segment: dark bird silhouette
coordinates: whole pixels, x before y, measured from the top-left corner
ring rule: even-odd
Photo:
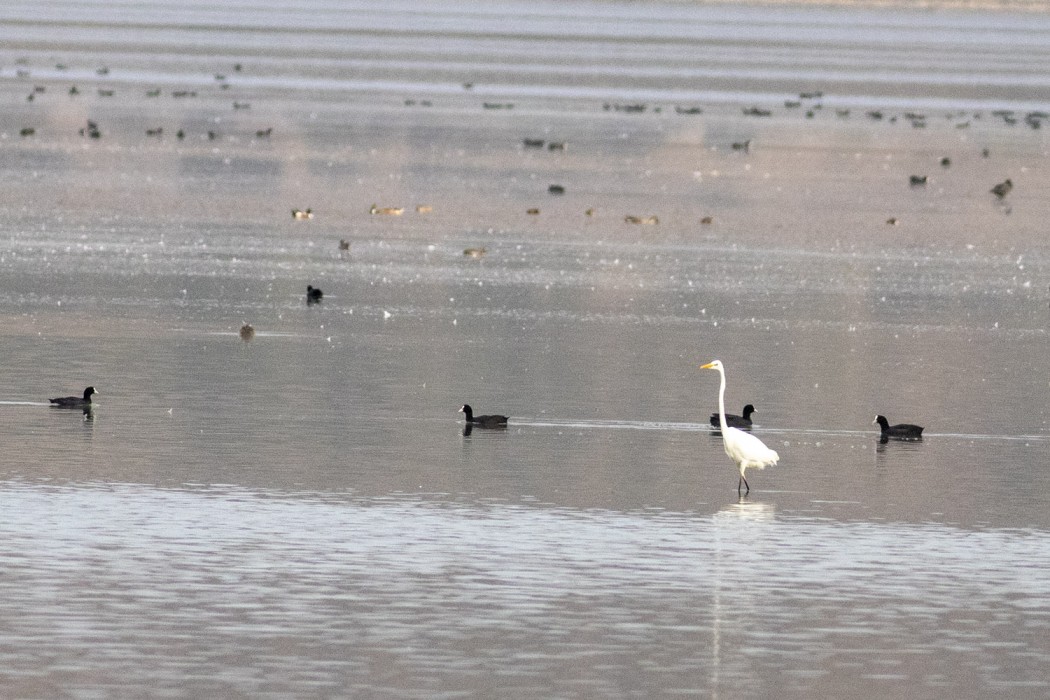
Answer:
[[[992,193],[999,199],[1003,199],[1013,188],[1012,182],[1009,178],[994,186],[990,191]]]
[[[82,409],[90,408],[92,405],[91,395],[97,393],[94,387],[89,386],[84,391],[82,397],[78,396],[71,396],[48,399],[53,406],[61,408]]]
[[[751,416],[755,411],[753,404],[748,404],[743,407],[742,416],[731,414],[726,415],[727,426],[745,430],[749,430],[752,426]],[[710,420],[710,424],[714,427],[720,429],[719,413],[711,413]]]
[[[460,410],[465,416],[466,423],[475,427],[484,428],[494,428],[505,427],[508,422],[508,417],[503,415],[486,415],[474,416],[472,408],[469,404],[464,404]]]
[[[883,439],[894,438],[894,439],[915,440],[921,439],[924,428],[920,426],[912,424],[903,424],[889,425],[888,421],[884,415],[877,415],[873,423],[877,423],[880,427],[881,431],[881,435]]]
[[[308,285],[307,290],[307,303],[312,304],[320,302],[323,297],[323,292],[318,288],[313,287],[312,285]]]

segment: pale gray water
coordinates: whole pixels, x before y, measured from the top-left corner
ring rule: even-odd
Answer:
[[[0,419],[0,695],[7,697],[1044,697],[1050,687],[1050,389],[1046,129],[1006,124],[987,110],[1039,102],[1045,16],[776,10],[754,36],[755,10],[613,3],[508,7],[517,29],[503,37],[506,17],[463,4],[416,14],[408,3],[380,16],[371,5],[315,5],[314,30],[284,31],[306,14],[102,5],[91,19],[60,3],[4,10],[0,89],[8,119],[0,129],[0,339],[4,352]],[[718,356],[729,367],[728,409],[758,406],[756,434],[781,454],[781,465],[750,474],[751,496],[737,500],[736,474],[707,426],[719,379],[697,366]],[[975,23],[1003,58],[992,92],[925,74],[889,90],[874,73],[900,70],[896,43],[977,76],[986,64],[970,41]],[[683,78],[667,63],[679,40],[698,47],[729,26],[755,59],[744,85],[697,79],[720,54],[709,46]],[[873,35],[850,78],[769,70],[818,49],[769,38],[820,26],[827,55],[844,59],[864,26],[907,27]],[[877,443],[874,413],[927,426],[922,443]],[[49,408],[46,400],[90,385],[102,392],[92,415]],[[463,432],[458,406],[511,415],[507,430]],[[782,101],[821,86],[830,92],[812,118]],[[914,129],[896,105],[936,110],[943,100],[954,107]],[[603,109],[603,101],[668,100],[635,115]],[[676,114],[673,100],[717,96],[698,117]],[[565,153],[524,149],[524,137],[568,141]],[[568,71],[582,52],[609,75]],[[1007,176],[1017,187],[1004,203],[986,191]],[[401,217],[369,216],[370,204],[406,207]],[[625,225],[623,215],[660,215],[658,226]],[[740,115],[751,103],[775,109],[766,120]],[[98,141],[76,134],[89,118],[101,125]],[[324,302],[306,306],[305,285],[324,288]],[[900,119],[874,122],[861,113],[878,107]],[[291,208],[313,208],[314,221],[292,221]],[[483,110],[487,99],[514,100],[513,109]],[[258,331],[248,344],[236,332],[246,320]],[[910,174],[929,174],[926,188],[909,188]],[[195,87],[198,97],[172,98],[174,87]],[[489,249],[481,260],[462,255],[468,245]],[[620,84],[618,61],[637,69]],[[415,41],[397,37],[414,20]],[[748,154],[729,145],[752,138]],[[34,82],[48,89],[26,102]]]

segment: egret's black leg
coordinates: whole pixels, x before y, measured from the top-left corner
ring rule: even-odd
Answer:
[[[749,485],[745,477],[741,475],[741,480],[743,483],[746,489],[744,493],[745,496],[749,493],[750,489]],[[738,485],[738,494],[739,492],[739,483]]]

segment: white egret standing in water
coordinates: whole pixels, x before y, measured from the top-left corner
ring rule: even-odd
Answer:
[[[737,464],[740,476],[738,483],[738,495],[742,484],[746,489],[745,494],[751,490],[745,476],[746,468],[763,469],[767,466],[778,464],[779,456],[776,451],[769,449],[760,439],[739,429],[728,426],[726,420],[724,397],[726,386],[726,380],[723,365],[720,360],[714,360],[699,368],[717,370],[720,375],[719,406],[719,415],[720,429],[726,454]]]

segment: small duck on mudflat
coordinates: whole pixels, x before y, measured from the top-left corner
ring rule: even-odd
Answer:
[[[1005,198],[1013,188],[1012,182],[1009,178],[995,185],[990,191],[992,193],[999,199]]]

